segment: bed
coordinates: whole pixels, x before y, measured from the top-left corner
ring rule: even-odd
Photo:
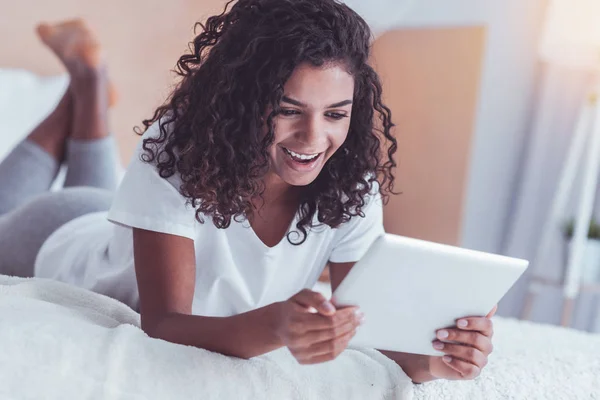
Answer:
[[[308,367],[298,365],[285,348],[247,362],[195,348],[177,345],[150,338],[139,328],[139,315],[123,304],[103,296],[57,282],[0,276],[0,381],[0,399],[345,399],[600,399],[600,335],[495,317],[495,350],[481,376],[475,380],[462,382],[437,381],[414,386],[396,364],[372,349],[349,349],[333,362]],[[0,122],[0,160],[54,106],[68,83],[66,76],[41,78],[24,70],[0,70]]]
[[[331,362],[314,366],[301,366],[283,349],[246,361],[187,346],[177,345],[149,337],[139,328],[139,315],[123,304],[110,298],[62,283],[35,278],[28,279],[0,276],[0,342],[4,345],[0,355],[0,399],[325,399],[600,399],[600,335],[495,317],[495,350],[482,374],[473,381],[436,381],[414,386],[399,367],[373,349],[351,348]]]

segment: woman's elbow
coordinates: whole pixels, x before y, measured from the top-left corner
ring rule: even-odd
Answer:
[[[159,317],[155,316],[153,317],[145,316],[143,313],[141,316],[141,328],[149,337],[158,339],[162,339],[161,330],[160,328],[165,317]]]

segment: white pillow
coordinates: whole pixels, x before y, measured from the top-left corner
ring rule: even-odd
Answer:
[[[0,161],[44,119],[56,106],[67,89],[69,82],[68,74],[44,77],[23,69],[0,69]],[[59,189],[64,181],[65,168],[63,167],[51,189]],[[120,180],[122,178],[123,170],[120,164],[116,166]]]
[[[0,159],[4,158],[13,147],[20,141],[55,108],[67,88],[69,81],[68,75],[42,77],[22,69],[0,69],[0,116]]]

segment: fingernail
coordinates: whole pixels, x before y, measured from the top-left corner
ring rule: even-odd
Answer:
[[[356,309],[354,312],[354,316],[357,321],[362,321],[360,320],[364,319],[364,314],[360,309]]]
[[[438,338],[443,339],[447,338],[449,335],[448,331],[444,330],[440,330],[439,332],[438,330],[437,336]]]
[[[322,303],[322,307],[328,312],[334,312],[335,310],[335,308],[330,302],[326,301]]]
[[[442,350],[444,348],[444,344],[442,343],[437,342],[433,344],[433,347],[438,350]]]
[[[468,321],[463,319],[462,319],[458,321],[457,324],[458,327],[463,328],[467,327],[468,323]]]
[[[443,361],[444,361],[448,363],[452,361],[452,358],[449,356],[444,356],[442,357]]]

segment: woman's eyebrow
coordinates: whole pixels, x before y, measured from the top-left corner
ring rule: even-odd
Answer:
[[[303,103],[297,100],[285,96],[282,97],[282,102],[284,102],[301,107],[306,107],[306,104]],[[326,108],[335,108],[342,107],[346,105],[352,104],[352,100],[346,100],[339,102],[331,105]]]
[[[353,103],[353,101],[351,100],[346,100],[336,103],[333,104],[326,108],[336,108],[345,106]]]
[[[282,102],[291,103],[289,104],[295,105],[299,107],[306,107],[306,104],[303,103],[297,100],[285,96],[282,97]]]

